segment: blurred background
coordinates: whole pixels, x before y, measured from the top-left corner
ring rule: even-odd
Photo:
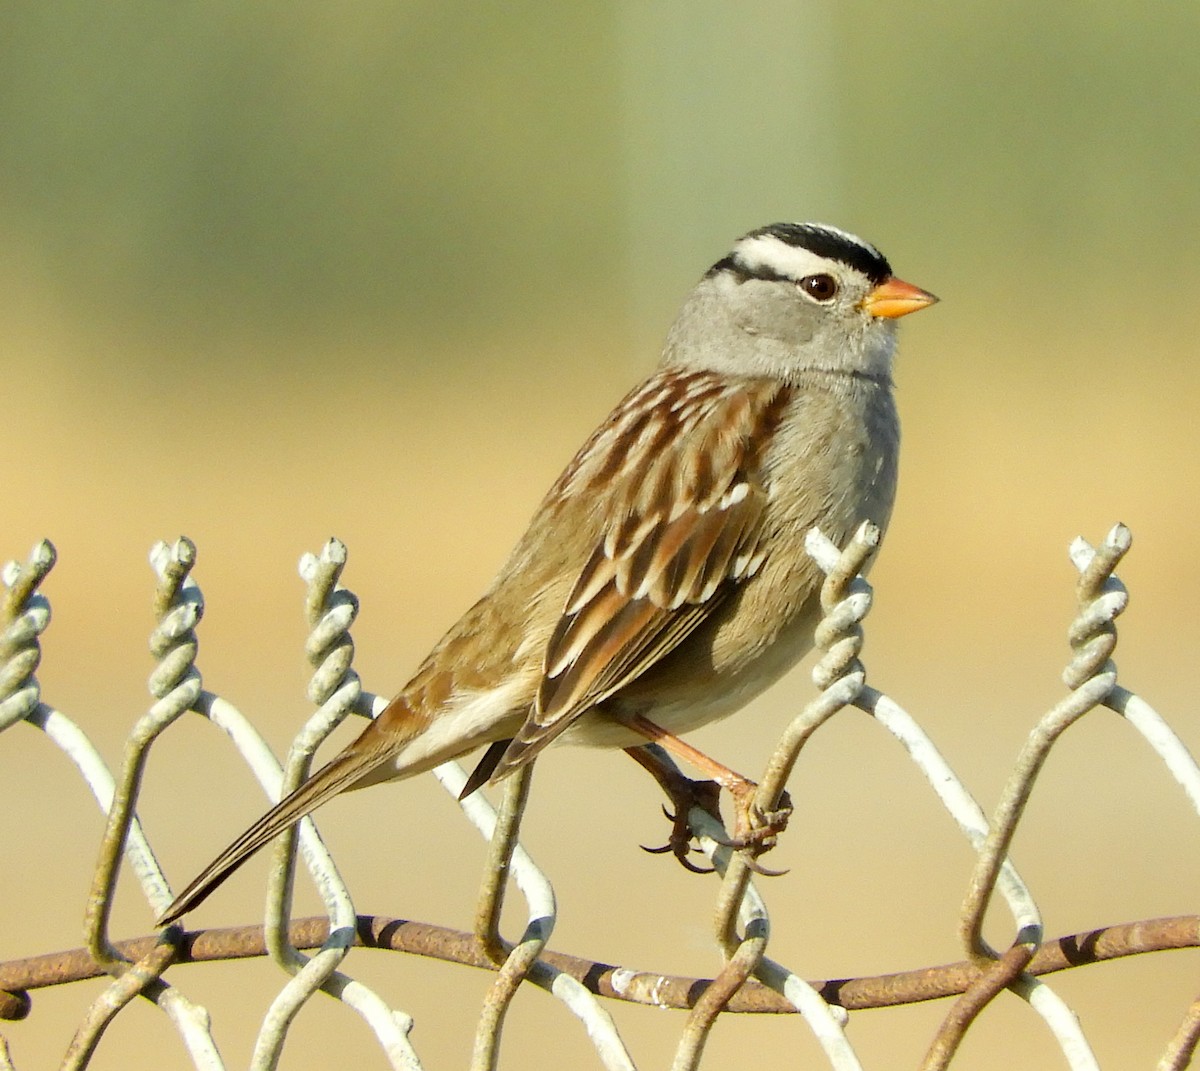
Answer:
[[[878,567],[865,655],[870,679],[918,717],[988,811],[1031,724],[1059,698],[1074,600],[1068,542],[1128,523],[1135,547],[1120,572],[1133,595],[1117,657],[1123,681],[1159,708],[1194,747],[1199,584],[1196,534],[1200,184],[1200,7],[1164,0],[1133,14],[1126,3],[1016,0],[1003,4],[653,0],[579,4],[114,2],[63,6],[19,0],[0,9],[0,321],[6,439],[0,556],[22,558],[45,535],[61,558],[44,588],[55,608],[40,674],[45,700],[77,718],[112,764],[147,701],[153,541],[187,533],[200,547],[196,577],[208,599],[199,662],[206,684],[245,710],[280,752],[308,712],[300,555],[337,534],[351,549],[344,582],[361,596],[357,665],[369,690],[396,691],[436,638],[485,587],[550,481],[608,408],[648,369],[684,292],[742,231],[778,219],[825,219],[878,243],[901,276],[942,296],[942,305],[904,323],[897,375],[905,436],[899,502]],[[791,873],[762,885],[773,913],[772,955],[811,979],[900,970],[960,958],[955,927],[972,855],[895,744],[853,710],[816,736],[792,779],[798,815],[769,863]],[[1102,710],[1071,730],[1050,760],[1013,850],[1054,935],[1197,908],[1196,816],[1129,727]],[[666,836],[655,787],[623,756],[562,749],[538,765],[526,844],[555,881],[562,915],[553,947],[639,968],[706,975],[720,966],[709,925],[717,885],[637,849]],[[41,734],[18,725],[0,746],[0,803],[6,808],[0,959],[76,946],[102,820],[83,784]],[[468,928],[485,850],[437,785],[426,779],[341,799],[322,812],[321,827],[362,910]],[[212,726],[190,716],[155,746],[142,817],[177,889],[263,807],[260,792]],[[1058,980],[1106,1066],[1151,1066],[1197,989],[1190,951],[1076,971]],[[465,1066],[486,975],[379,953],[357,953],[350,967],[418,1019],[414,1039],[429,1067]],[[213,1012],[229,1066],[242,1066],[277,979],[269,965],[244,964],[179,968],[170,977]],[[814,693],[804,665],[743,715],[695,735],[697,745],[754,776],[789,717]],[[581,1029],[534,991],[519,1000],[506,1035],[506,1066],[594,1066]],[[955,1067],[1058,1066],[1040,1021],[1008,997],[973,1029]],[[282,1066],[385,1066],[357,1016],[327,1000],[300,1017]],[[29,1020],[4,1026],[18,1069],[53,1065],[99,984],[37,992]],[[915,1067],[946,1005],[856,1015],[851,1034],[866,1067]],[[818,1060],[801,1023],[728,1018],[717,1026],[706,1065],[722,1068],[752,1050],[768,1065]],[[120,1015],[94,1061],[95,1068],[184,1068],[186,1055],[149,1006]],[[612,1009],[642,1067],[667,1065],[683,1019],[638,1008]],[[266,863],[258,859],[190,919],[223,926],[257,918]],[[113,926],[118,937],[148,932],[153,918],[125,874]],[[1011,927],[998,909],[988,934],[1007,945]]]

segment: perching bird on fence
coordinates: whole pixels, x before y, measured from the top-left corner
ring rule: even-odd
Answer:
[[[161,916],[163,925],[188,912],[266,842],[340,791],[405,778],[488,745],[463,794],[499,780],[528,763],[554,740],[624,748],[648,766],[647,740],[674,751],[733,791],[737,809],[735,844],[760,847],[787,816],[755,814],[750,806],[753,784],[679,741],[677,735],[733,713],[782,675],[812,646],[821,576],[803,548],[805,535],[814,525],[841,545],[864,519],[885,528],[895,494],[899,430],[891,383],[897,319],[934,303],[934,296],[893,276],[886,258],[870,244],[833,226],[785,223],[752,230],[710,268],[685,300],[655,372],[625,397],[585,442],[537,508],[527,530],[483,597],[451,627],[406,686],[348,747],[251,826],[198,876]],[[679,826],[687,804],[679,800],[672,846],[682,860],[689,839]]]

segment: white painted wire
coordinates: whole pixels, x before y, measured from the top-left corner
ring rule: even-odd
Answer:
[[[544,963],[539,963],[529,979],[555,996],[580,1020],[607,1071],[634,1071],[634,1065],[610,1015],[602,1008],[593,994],[572,978]],[[529,926],[551,929],[558,915],[554,892],[548,877],[537,865],[524,847],[518,843],[513,852],[511,865],[513,879],[527,902]],[[497,813],[490,801],[479,791],[458,802],[465,815],[485,839],[490,841],[496,832]],[[432,772],[442,786],[456,801],[467,780],[467,773],[459,763],[451,761],[439,766]]]
[[[309,958],[285,949],[281,960],[296,972],[275,1000],[257,1039],[253,1068],[275,1068],[292,1018],[312,994],[322,989],[353,1007],[372,1028],[392,1067],[416,1071],[422,1066],[408,1039],[412,1019],[337,967],[354,935],[356,918],[350,895],[310,819],[299,826],[299,852],[326,902],[332,936],[326,947]],[[852,639],[871,602],[871,592],[862,577],[853,577],[843,600],[829,611],[822,627],[838,635],[829,647],[843,662],[794,729],[805,738],[841,707],[853,704],[868,712],[898,740],[977,853],[989,843],[989,822],[918,723],[888,696],[866,686]],[[1115,684],[1115,667],[1104,661],[1115,637],[1112,622],[1125,606],[1126,594],[1116,577],[1102,578],[1090,602],[1085,600],[1071,632],[1077,655],[1066,675],[1074,691],[1035,728],[1032,738],[1048,735],[1047,751],[1064,727],[1099,703],[1121,714],[1151,746],[1200,814],[1200,770],[1189,750],[1156,711],[1136,695]],[[279,763],[247,718],[220,697],[202,689],[194,666],[194,631],[203,607],[194,579],[183,577],[179,600],[165,611],[156,630],[164,654],[151,682],[158,700],[130,735],[145,749],[163,727],[188,708],[202,712],[229,737],[271,799],[278,798],[284,782]],[[49,603],[34,590],[8,622],[2,638],[7,660],[0,683],[0,731],[24,719],[43,730],[77,768],[106,814],[112,809],[117,788],[114,777],[76,721],[42,702],[33,672],[39,659],[38,638],[49,622]],[[786,997],[802,1014],[835,1071],[862,1071],[844,1030],[848,1016],[790,970],[763,956],[754,971],[759,980]],[[606,1071],[634,1071],[634,1064],[611,1019],[593,994],[571,977],[538,960],[529,969],[528,980],[550,992],[581,1021]],[[316,669],[313,688],[327,697],[293,743],[293,762],[304,763],[332,728],[353,710],[380,712],[386,701],[362,692],[351,670],[334,660]],[[1022,975],[1009,987],[1046,1021],[1072,1071],[1093,1071],[1098,1066],[1074,1012],[1044,981]],[[214,1071],[223,1067],[204,1011],[169,984],[154,998],[174,1023],[196,1067]],[[518,842],[512,856],[512,875],[528,906],[527,936],[539,951],[558,917],[553,887]],[[131,816],[123,855],[155,912],[163,910],[172,897],[136,815]],[[994,884],[1012,914],[1018,941],[1040,939],[1041,921],[1036,902],[1010,861],[1004,856],[996,862]],[[348,632],[357,603],[332,601],[310,635],[310,652],[323,650]],[[737,910],[741,930],[766,936],[767,912],[752,882],[747,882]],[[464,813],[486,838],[495,835],[497,812],[480,792],[462,802]],[[333,540],[318,559],[307,555],[301,569],[311,586],[320,567],[332,569],[334,579],[345,559],[345,549]],[[9,562],[1,574],[10,589],[26,569],[49,571],[54,549],[40,543],[24,567]],[[284,932],[288,883],[274,875],[268,924]],[[827,573],[837,568],[842,552],[818,534],[810,538],[810,552]],[[1080,540],[1071,546],[1071,558],[1081,573],[1096,568],[1097,550]],[[451,762],[434,773],[455,798],[466,781],[462,768]],[[1128,532],[1117,527],[1101,547],[1114,564],[1128,547]],[[184,544],[156,546],[153,560],[161,580]],[[707,837],[700,842],[722,868],[730,864],[730,853]],[[0,1048],[0,1066],[8,1066],[7,1050]]]

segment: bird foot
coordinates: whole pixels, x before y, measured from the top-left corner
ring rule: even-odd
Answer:
[[[771,811],[762,811],[755,803],[757,784],[744,779],[723,786],[716,781],[672,778],[669,788],[665,785],[675,810],[673,814],[664,807],[664,813],[672,822],[672,829],[666,844],[654,848],[643,846],[644,850],[656,854],[672,853],[682,866],[695,873],[710,873],[714,868],[697,866],[688,857],[693,851],[699,851],[688,817],[691,807],[698,807],[718,821],[722,821],[719,804],[721,787],[725,787],[733,798],[735,818],[734,833],[729,838],[714,837],[722,846],[744,852],[748,868],[762,876],[780,876],[787,871],[767,869],[757,862],[758,857],[776,845],[778,836],[786,827],[793,811],[791,799],[785,792],[777,808]]]
[[[719,804],[721,786],[717,782],[709,780],[695,780],[681,776],[671,779],[670,786],[663,786],[670,796],[674,810],[673,814],[664,807],[663,812],[672,822],[672,829],[666,844],[658,847],[642,846],[645,851],[655,854],[671,852],[684,868],[695,873],[710,873],[715,868],[696,866],[687,856],[700,848],[692,843],[696,838],[689,822],[689,814],[692,807],[698,807],[720,823],[721,819]]]
[[[734,834],[725,844],[744,853],[747,865],[752,871],[763,876],[781,876],[787,870],[774,870],[763,867],[757,862],[759,856],[775,847],[778,842],[778,835],[786,829],[794,808],[787,791],[782,794],[775,809],[765,812],[756,803],[758,786],[755,782],[744,779],[738,782],[726,785],[734,801],[735,817]]]

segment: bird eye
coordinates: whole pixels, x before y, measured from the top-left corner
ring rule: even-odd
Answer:
[[[798,284],[807,294],[815,300],[822,302],[826,302],[832,299],[837,293],[839,288],[837,281],[829,274],[817,274],[802,278]]]

